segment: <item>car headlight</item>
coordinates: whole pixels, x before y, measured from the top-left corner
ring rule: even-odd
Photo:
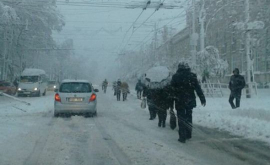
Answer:
[[[53,87],[56,88],[56,86]]]
[[[18,88],[18,91],[21,91],[21,88]]]
[[[34,88],[35,91],[39,90],[37,89],[39,88]]]

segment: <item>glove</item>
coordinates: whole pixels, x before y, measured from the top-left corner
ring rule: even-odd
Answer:
[[[206,106],[206,101],[205,101],[200,104],[204,107]]]

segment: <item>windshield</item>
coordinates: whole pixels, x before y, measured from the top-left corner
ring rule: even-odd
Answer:
[[[39,76],[21,76],[20,82],[25,83],[34,83],[39,81]]]
[[[6,87],[11,86],[11,84],[7,82],[0,82],[0,87]]]
[[[91,93],[92,91],[91,87],[89,83],[79,83],[75,82],[77,83],[71,82],[73,83],[65,83],[61,84],[60,89],[60,91],[58,92],[65,93]]]
[[[50,81],[49,80],[48,85],[55,85],[57,83],[54,81]]]
[[[9,82],[11,87],[0,87],[0,165],[270,165],[270,0],[0,0],[0,82]]]

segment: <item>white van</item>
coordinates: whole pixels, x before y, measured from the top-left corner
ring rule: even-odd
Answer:
[[[41,93],[44,97],[46,95],[47,85],[47,83],[48,79],[44,70],[38,69],[25,69],[22,73],[20,79],[17,94],[18,92],[18,97],[21,96],[25,95],[32,96],[41,96]]]

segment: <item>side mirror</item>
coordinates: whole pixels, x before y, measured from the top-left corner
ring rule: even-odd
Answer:
[[[99,92],[99,90],[98,89],[94,89],[94,92]]]
[[[59,92],[59,89],[54,89],[54,92]]]

